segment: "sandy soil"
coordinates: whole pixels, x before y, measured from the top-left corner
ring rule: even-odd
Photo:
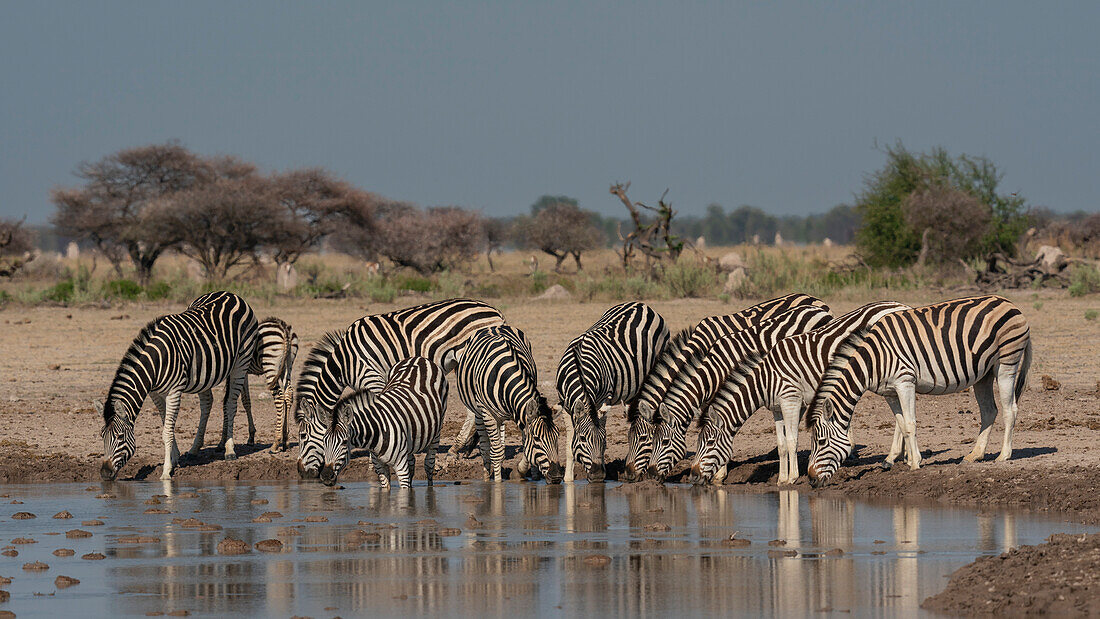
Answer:
[[[1094,510],[1091,493],[1074,503],[1072,486],[1091,489],[1094,480],[1073,470],[1100,470],[1100,452],[1090,448],[1100,439],[1100,410],[1096,361],[1100,347],[1100,323],[1084,319],[1085,311],[1100,304],[1098,299],[1072,299],[1059,292],[1009,294],[1029,318],[1035,349],[1031,386],[1022,399],[1012,462],[960,464],[960,458],[968,452],[978,430],[977,406],[970,393],[918,398],[918,426],[926,466],[918,473],[901,466],[888,473],[876,469],[888,447],[894,422],[883,399],[871,394],[862,401],[854,427],[861,457],[859,466],[842,469],[845,479],[831,490],[871,496],[944,500],[959,503],[1002,503],[1025,507],[1086,512]],[[0,482],[96,479],[94,460],[101,455],[100,421],[91,403],[104,397],[120,357],[133,336],[151,317],[183,309],[169,304],[133,304],[111,308],[12,308],[0,311],[4,325],[0,337],[0,439]],[[201,457],[177,470],[180,479],[211,478],[277,479],[294,476],[293,455],[267,452],[275,432],[272,400],[253,378],[252,397],[258,431],[256,446],[246,446],[247,425],[242,411],[236,421],[239,461],[226,463],[213,451],[220,434],[220,403],[216,403]],[[608,303],[544,302],[514,299],[494,302],[511,323],[524,330],[532,342],[544,392],[554,402],[553,377],[564,343],[600,317]],[[326,330],[341,329],[358,317],[424,301],[407,296],[388,306],[355,300],[291,300],[271,306],[255,305],[258,316],[277,315],[291,322],[302,340],[299,368],[310,346]],[[777,468],[772,416],[759,412],[740,433],[737,459],[726,483],[773,483]],[[122,477],[158,475],[162,451],[158,416],[148,402],[136,426],[138,453],[122,472]],[[710,315],[735,311],[751,301],[682,300],[651,303],[676,329]],[[626,423],[619,409],[609,417],[609,460],[624,457]],[[182,450],[189,446],[197,420],[197,397],[187,396],[177,428]],[[465,414],[453,384],[443,442],[448,447]],[[1033,476],[1062,480],[1057,487],[1042,487],[1060,500],[1036,499],[1034,487],[1013,482]],[[481,477],[479,459],[456,462],[445,474],[446,478]],[[960,295],[908,292],[895,299],[915,306]],[[828,298],[835,313],[844,312],[873,298]],[[348,480],[372,477],[368,463],[358,460],[346,473]],[[1046,373],[1061,383],[1057,391],[1044,391],[1040,377]],[[1000,448],[1000,425],[990,438],[991,459]],[[808,450],[805,432],[799,444]]]

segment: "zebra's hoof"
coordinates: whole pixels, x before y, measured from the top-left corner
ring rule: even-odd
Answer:
[[[232,453],[227,453],[225,456],[225,460],[228,461],[236,460],[238,458],[236,454]]]
[[[888,461],[884,461],[881,465],[882,470],[887,471],[892,469],[893,463]]]

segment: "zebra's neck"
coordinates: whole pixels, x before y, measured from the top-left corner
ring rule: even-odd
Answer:
[[[768,374],[775,374],[767,363],[761,363],[747,373],[735,372],[729,376],[719,389],[710,405],[710,412],[721,414],[736,427],[740,427],[756,410],[768,404],[767,400],[766,385],[768,381]]]
[[[109,391],[108,400],[124,405],[133,419],[139,412],[145,399],[153,388],[157,369],[154,365],[146,349],[125,356],[118,369]],[[116,411],[120,408],[115,406]]]

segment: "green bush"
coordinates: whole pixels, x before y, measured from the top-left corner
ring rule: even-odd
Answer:
[[[530,290],[532,294],[539,294],[545,291],[549,287],[548,280],[548,274],[544,271],[536,271],[531,274],[531,286]]]
[[[399,279],[396,286],[401,290],[407,290],[417,292],[428,292],[432,290],[433,286],[432,281],[426,277],[414,276],[406,276]]]
[[[1071,296],[1075,297],[1100,292],[1100,272],[1094,267],[1090,265],[1081,265],[1074,268],[1071,275],[1070,284],[1068,290]]]
[[[1084,318],[1089,321],[1096,321],[1100,314],[1097,310],[1093,309],[1085,310]]]
[[[661,281],[667,286],[670,296],[674,298],[699,297],[710,294],[717,285],[717,273],[715,269],[691,258],[685,258],[666,266],[661,273]]]
[[[153,301],[166,299],[172,294],[172,285],[165,281],[162,280],[154,282],[145,288],[145,294],[146,298]]]
[[[43,292],[42,297],[45,300],[66,304],[72,302],[76,289],[76,284],[72,278],[60,281],[56,284]]]
[[[129,300],[136,300],[143,292],[143,288],[136,282],[126,279],[119,279],[106,282],[103,286],[103,294],[107,297]]]

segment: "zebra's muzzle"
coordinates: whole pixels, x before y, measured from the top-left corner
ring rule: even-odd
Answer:
[[[114,481],[118,473],[118,472],[109,460],[104,460],[101,465],[100,469],[101,479],[104,481]]]
[[[307,479],[317,479],[319,475],[319,471],[307,469],[300,459],[297,463],[297,468],[300,478],[304,480]]]
[[[320,470],[320,479],[323,484],[330,487],[335,485],[337,481],[337,474],[335,470],[332,466],[327,465]]]
[[[807,473],[810,483],[813,488],[821,488],[828,482],[832,475],[828,473],[817,474],[818,473],[812,464],[808,469]]]
[[[563,482],[564,475],[562,466],[556,462],[551,462],[545,476],[548,484],[559,484]]]
[[[594,465],[588,469],[587,479],[591,482],[601,482],[605,481],[605,468],[601,465]]]

